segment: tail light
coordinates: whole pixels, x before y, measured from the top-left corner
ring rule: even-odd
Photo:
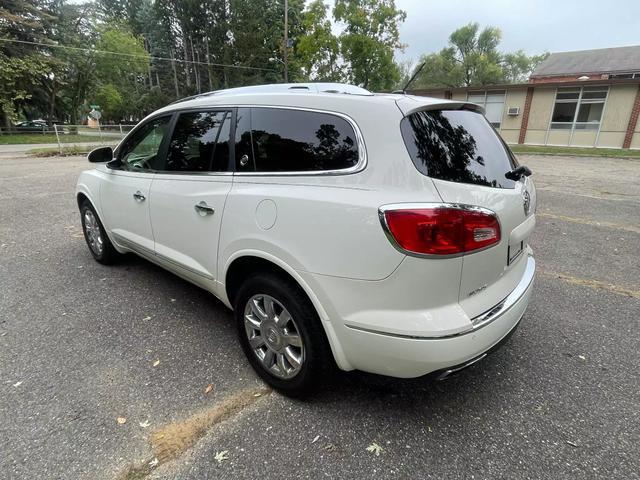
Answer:
[[[450,255],[467,253],[486,248],[499,242],[501,236],[500,227],[496,214],[489,210],[477,207],[444,204],[432,207],[419,207],[413,208],[399,204],[380,208],[380,219],[390,239],[401,249],[410,253],[429,255]]]

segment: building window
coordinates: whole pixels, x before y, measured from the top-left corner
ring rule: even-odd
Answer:
[[[562,130],[599,130],[600,123],[609,87],[603,86],[601,87],[576,87],[558,88],[551,123],[551,129]]]
[[[470,102],[475,103],[485,108],[485,116],[496,129],[500,129],[504,109],[506,90],[491,90],[489,91],[472,91],[468,92],[467,100]]]
[[[626,73],[614,74],[610,74],[608,78],[611,79],[631,79],[636,78],[636,79],[640,78],[640,72],[636,72],[634,73]]]

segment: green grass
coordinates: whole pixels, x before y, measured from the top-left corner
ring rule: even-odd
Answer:
[[[0,134],[0,145],[27,144],[57,143],[57,138],[55,134],[22,133],[16,134]],[[60,139],[61,143],[99,142],[103,140],[100,136],[96,135],[61,134]],[[106,139],[110,139],[109,137],[105,137]]]
[[[510,145],[511,150],[517,154],[562,155],[610,157],[625,158],[640,158],[640,150],[616,149],[600,148],[578,147],[537,146],[527,145]]]
[[[64,156],[85,155],[89,153],[95,147],[83,146],[63,146],[61,153],[57,147],[53,148],[40,148],[34,149],[27,151],[27,154],[37,157]]]

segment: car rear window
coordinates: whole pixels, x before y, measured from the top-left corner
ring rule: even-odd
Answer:
[[[430,177],[454,182],[480,185],[499,188],[514,188],[515,182],[506,178],[504,174],[516,167],[517,163],[493,128],[482,114],[467,110],[433,110],[414,113],[404,118],[401,123],[401,130],[404,141],[413,162],[420,172]]]

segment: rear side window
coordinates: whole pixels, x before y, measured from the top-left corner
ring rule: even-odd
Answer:
[[[403,139],[416,168],[426,176],[443,180],[501,188],[514,188],[515,182],[506,178],[504,174],[516,167],[515,161],[498,135],[481,113],[464,110],[439,110],[418,112],[402,119],[401,126]]]
[[[178,118],[173,132],[169,146],[165,171],[189,172],[228,171],[230,125],[231,121],[231,112],[226,111],[195,112],[181,113]]]
[[[238,125],[236,131],[236,150],[237,172],[307,172],[348,169],[357,165],[358,157],[357,137],[351,124],[344,119],[336,115],[307,111],[270,108],[238,109]]]

